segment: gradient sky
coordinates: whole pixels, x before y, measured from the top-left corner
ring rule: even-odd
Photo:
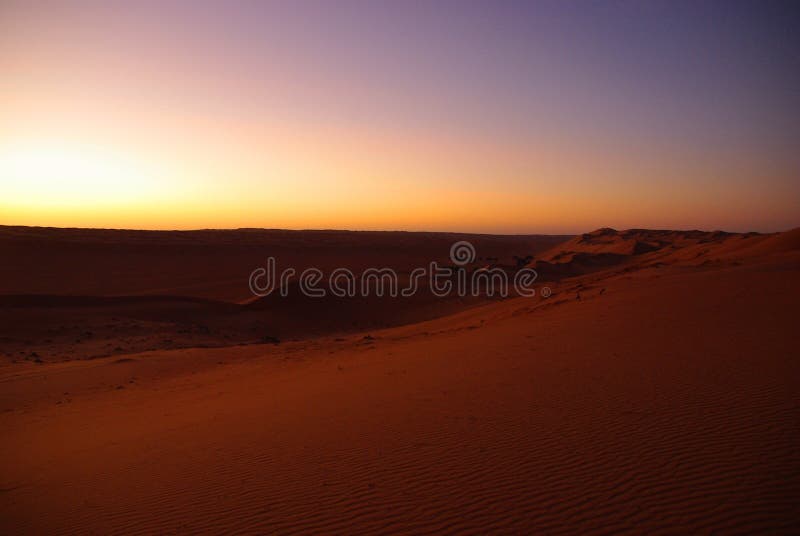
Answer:
[[[0,219],[1,224],[179,229],[246,227],[442,230],[512,233],[573,233],[604,226],[774,231],[800,226],[800,17],[790,3],[748,2],[287,2],[2,2],[0,8]]]

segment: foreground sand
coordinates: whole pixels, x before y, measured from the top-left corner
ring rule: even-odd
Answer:
[[[550,299],[512,299],[473,308],[448,317],[384,330],[269,345],[163,350],[84,361],[9,364],[0,369],[0,461],[0,533],[191,533],[224,531],[265,533],[446,532],[629,533],[798,532],[800,523],[794,510],[800,491],[800,365],[797,360],[796,310],[800,291],[798,253],[769,247],[766,255],[749,255],[733,262],[681,266],[661,264],[558,282]]]

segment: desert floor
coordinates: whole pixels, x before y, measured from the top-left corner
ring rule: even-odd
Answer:
[[[402,311],[387,302],[363,304],[358,322],[315,324],[342,316],[335,302],[324,318],[308,321],[307,304],[296,305],[273,340],[263,343],[248,330],[259,310],[239,312],[246,295],[240,286],[259,243],[239,247],[236,267],[216,270],[219,259],[179,290],[180,263],[204,258],[202,248],[166,259],[152,243],[133,247],[126,240],[91,246],[76,238],[86,253],[74,258],[68,240],[37,242],[27,230],[7,229],[0,246],[20,259],[4,265],[4,300],[0,300],[0,533],[432,533],[798,533],[800,522],[796,509],[800,488],[800,370],[797,323],[800,292],[800,236],[797,230],[775,235],[745,235],[599,231],[584,236],[540,242],[532,237],[480,244],[489,256],[529,251],[553,296],[483,300]],[[433,236],[416,250],[413,236],[392,262],[414,263],[435,251],[446,256],[450,237]],[[59,266],[83,298],[63,301],[57,282]],[[117,277],[85,276],[81,263],[102,262],[116,270]],[[197,301],[160,298],[142,303],[121,294],[155,296],[156,288]],[[327,250],[303,261],[301,248],[287,247],[299,262],[336,258]],[[148,255],[160,258],[161,270],[147,270]],[[268,328],[282,306],[267,307]],[[84,296],[117,296],[99,304]]]

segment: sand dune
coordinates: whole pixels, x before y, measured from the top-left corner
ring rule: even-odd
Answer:
[[[131,231],[84,229],[62,229],[0,226],[0,253],[14,262],[0,263],[0,294],[67,294],[88,296],[155,295],[189,296],[236,302],[252,298],[247,283],[247,275],[257,267],[264,266],[269,255],[277,259],[279,269],[292,266],[299,271],[309,267],[316,267],[326,272],[339,267],[360,271],[368,267],[390,267],[402,272],[432,261],[446,262],[452,242],[470,240],[480,257],[491,257],[510,262],[513,255],[536,254],[570,238],[566,236],[533,235],[501,236],[442,233],[260,230],[256,229],[180,231]]]
[[[0,445],[0,533],[428,533],[796,533],[800,528],[793,506],[800,491],[800,457],[798,453],[800,372],[794,314],[800,293],[798,231],[775,235],[599,230],[537,253],[533,261],[573,267],[546,279],[554,295],[442,306],[442,312],[427,318],[412,306],[403,325],[310,336],[274,343],[155,350],[42,364],[5,361],[0,369],[0,425],[6,433]],[[210,310],[224,319],[230,311],[278,314],[267,302],[253,308],[211,301],[152,298],[124,301],[70,298],[66,304],[47,303],[55,316],[81,309],[103,318],[103,307],[179,311],[181,307]],[[42,314],[24,298],[5,298],[4,315]],[[356,315],[355,311],[328,304],[340,316]],[[310,309],[301,301],[293,305],[304,314]],[[366,312],[384,308],[362,303]]]
[[[626,272],[652,266],[696,266],[716,263],[721,265],[744,260],[751,262],[758,261],[759,256],[770,257],[786,253],[790,254],[798,249],[797,230],[777,234],[765,235],[754,233],[730,233],[720,232],[651,230],[636,229],[623,231],[606,228],[575,237],[544,252],[530,263],[540,274],[543,279],[556,280],[600,271],[614,267],[623,267]]]
[[[510,263],[513,255],[536,254],[569,237],[552,236],[500,236],[435,233],[254,230],[168,232],[0,227],[0,251],[14,262],[0,264],[0,360],[46,362],[120,355],[165,348],[210,347],[257,343],[341,333],[412,323],[449,314],[485,300],[442,300],[423,292],[402,302],[401,308],[390,299],[307,299],[296,293],[285,299],[255,300],[248,286],[248,274],[274,256],[280,269],[317,267],[327,273],[340,266],[358,272],[370,267],[390,267],[402,274],[433,261],[448,263],[449,247],[456,240],[470,240],[479,255]]]

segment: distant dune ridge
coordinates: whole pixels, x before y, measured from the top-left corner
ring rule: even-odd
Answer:
[[[797,533],[796,497],[800,496],[800,364],[797,359],[796,309],[800,292],[800,229],[771,234],[605,228],[573,237],[261,230],[158,232],[0,227],[0,313],[0,468],[0,533],[211,533],[223,531],[270,533],[502,532],[507,533]],[[268,254],[299,268],[392,266],[402,273],[436,259],[446,263],[451,242],[469,239],[479,256],[464,269],[533,267],[552,296],[437,299],[424,291],[412,299],[269,297],[250,300],[245,278]]]
[[[396,267],[401,276],[435,259],[447,266],[450,242],[469,238],[481,255],[467,269],[500,266],[513,272],[516,257],[528,256],[541,284],[611,269],[630,271],[658,265],[700,265],[729,259],[756,246],[757,251],[779,250],[778,236],[716,232],[601,229],[572,238],[532,236],[504,237],[426,233],[364,233],[340,231],[294,231],[252,230],[169,232],[60,229],[5,228],[5,246],[27,255],[21,262],[4,265],[4,285],[37,292],[0,295],[5,357],[14,360],[64,360],[101,357],[156,349],[257,343],[292,338],[303,338],[409,324],[440,317],[497,299],[486,297],[435,297],[425,288],[401,301],[373,296],[311,298],[300,293],[295,284],[288,298],[247,296],[246,276],[273,254],[279,264],[301,268],[318,266],[326,272],[339,267],[354,267],[354,271],[380,266]],[[124,282],[137,276],[142,280],[158,279],[147,294],[108,296]],[[202,298],[217,293],[239,297],[235,302]],[[74,289],[84,287],[101,295],[72,296]],[[106,267],[101,271],[86,265],[97,261]],[[54,288],[60,292],[44,295],[35,291]],[[216,270],[220,262],[226,265],[224,278]],[[792,241],[780,235],[782,242],[791,247]],[[160,265],[163,270],[152,270],[152,265]]]
[[[237,230],[145,231],[91,229],[62,229],[0,226],[0,251],[14,262],[0,263],[0,294],[58,294],[115,296],[128,295],[154,295],[189,296],[236,302],[251,298],[246,277],[254,268],[265,265],[268,255],[277,258],[278,268],[293,267],[300,270],[313,266],[326,271],[343,266],[357,271],[369,267],[387,266],[403,271],[434,261],[447,262],[451,244],[459,240],[468,240],[475,248],[479,257],[497,257],[511,263],[511,255],[539,253],[569,238],[568,236],[522,235],[502,236],[450,233],[309,230],[303,231],[242,229]]]
[[[401,305],[373,297],[311,299],[294,291],[286,300],[272,296],[257,300],[248,287],[248,275],[256,268],[265,265],[268,256],[275,256],[279,270],[291,266],[299,272],[312,266],[327,272],[344,266],[357,273],[371,267],[391,267],[404,277],[413,269],[435,261],[448,265],[450,245],[459,240],[469,240],[480,257],[493,257],[510,265],[513,254],[539,253],[569,237],[534,235],[502,236],[437,233],[255,230],[147,231],[0,227],[0,248],[14,261],[0,265],[0,356],[16,360],[65,360],[101,357],[157,349],[258,343],[268,340],[314,336],[407,324],[448,314],[487,300],[475,299],[440,299],[423,290]]]
[[[753,257],[760,252],[767,255],[797,248],[791,236],[799,230],[770,235],[761,235],[757,233],[731,233],[721,232],[649,230],[637,229],[622,231],[605,228],[589,233],[583,234],[555,247],[531,264],[544,277],[572,276],[595,271],[599,268],[616,265],[627,265],[631,268],[643,268],[660,263],[675,266],[693,266],[733,259],[739,256]]]

